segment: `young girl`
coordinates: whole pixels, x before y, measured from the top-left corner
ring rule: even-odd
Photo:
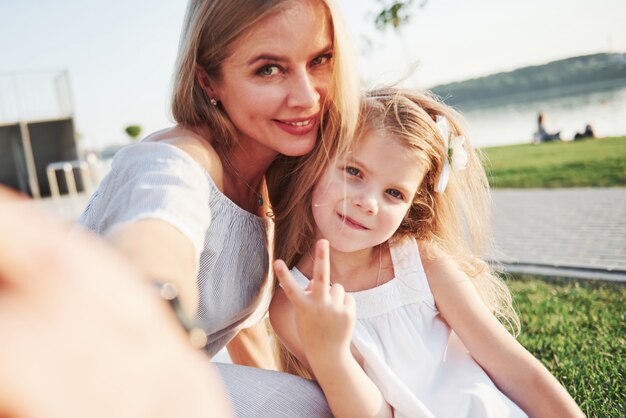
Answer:
[[[395,89],[371,91],[364,101],[360,128],[352,152],[339,156],[323,170],[311,166],[301,169],[317,179],[316,187],[296,206],[276,208],[276,256],[275,271],[281,285],[277,290],[270,309],[270,320],[284,348],[282,363],[286,370],[315,377],[325,393],[335,416],[455,417],[582,416],[575,402],[552,375],[507,331],[501,320],[516,330],[519,323],[507,288],[480,258],[487,231],[490,202],[488,185],[478,155],[464,138],[457,113],[427,95]],[[298,186],[286,180],[283,192]]]

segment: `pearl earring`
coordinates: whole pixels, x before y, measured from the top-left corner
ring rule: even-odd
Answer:
[[[216,106],[217,106],[218,102],[216,99],[212,98],[210,98],[210,101],[211,105]]]

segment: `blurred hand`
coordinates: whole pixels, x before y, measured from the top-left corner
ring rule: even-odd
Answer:
[[[350,353],[350,342],[355,323],[356,309],[354,300],[351,295],[345,293],[343,286],[339,284],[330,285],[330,269],[328,241],[321,240],[316,244],[313,276],[307,288],[303,289],[295,280],[282,260],[276,261],[274,266],[277,277],[287,297],[294,306],[295,311],[298,334],[308,361],[313,368],[317,360],[331,360]]]
[[[166,304],[156,297],[156,292],[107,244],[96,237],[74,231],[36,210],[29,201],[0,187],[0,417],[190,417],[229,416],[231,412],[225,393],[206,357],[191,347],[185,334]]]

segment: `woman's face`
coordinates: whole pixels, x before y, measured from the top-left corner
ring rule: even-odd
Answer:
[[[221,79],[211,87],[214,98],[220,101],[239,133],[239,144],[251,151],[262,153],[266,151],[292,156],[303,155],[311,151],[316,141],[319,128],[320,112],[332,79],[332,58],[333,50],[331,22],[321,1],[304,0],[290,2],[281,11],[262,20],[245,35],[235,42],[231,48],[232,54],[221,64]]]

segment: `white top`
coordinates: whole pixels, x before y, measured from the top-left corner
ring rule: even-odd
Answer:
[[[461,341],[441,318],[435,304],[421,261],[416,241],[411,237],[390,248],[395,275],[394,279],[375,288],[350,293],[356,300],[356,322],[352,343],[363,357],[365,372],[380,389],[384,397],[394,410],[394,417],[448,417],[452,418],[473,417],[525,417],[524,412],[503,394],[494,384],[482,368],[474,361]],[[294,277],[303,285],[308,284],[308,279],[294,267]]]
[[[141,142],[126,147],[115,154],[110,173],[105,177],[92,197],[78,223],[102,236],[116,225],[146,219],[159,219],[173,225],[192,242],[199,271],[197,280],[200,297],[197,319],[209,336],[208,354],[212,356],[225,346],[237,332],[258,322],[266,313],[269,305],[271,285],[268,281],[269,256],[267,248],[267,232],[269,220],[259,217],[240,208],[219,190],[206,170],[189,155],[175,146],[161,142]]]

